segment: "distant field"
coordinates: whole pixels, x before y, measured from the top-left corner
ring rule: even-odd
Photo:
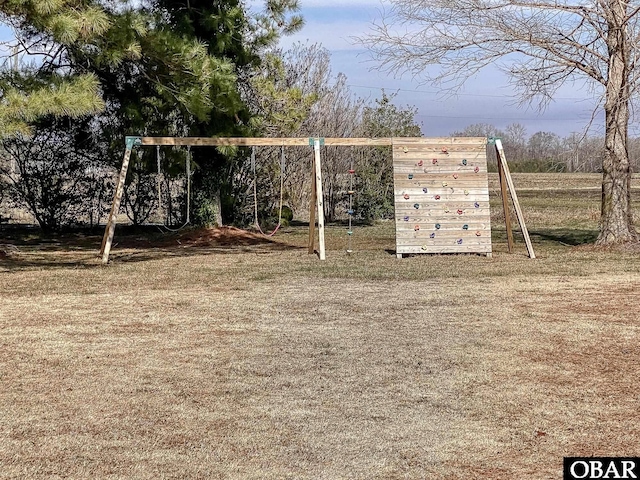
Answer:
[[[475,255],[394,257],[394,222],[355,227],[353,255],[346,255],[346,225],[330,225],[327,230],[327,262],[306,253],[307,229],[303,224],[284,228],[273,240],[233,229],[161,234],[156,230],[118,229],[110,266],[99,263],[100,231],[43,238],[36,229],[0,228],[0,478],[15,479],[93,478],[120,479],[277,479],[560,479],[563,456],[637,456],[640,449],[640,399],[636,388],[640,372],[640,294],[640,248],[598,250],[586,244],[596,237],[599,206],[599,175],[517,174],[514,178],[538,258],[530,261],[519,234],[516,254],[507,254],[496,181],[491,179],[494,255],[491,259]],[[633,206],[640,212],[640,182],[636,181]]]
[[[561,174],[555,173],[513,173],[512,175],[517,188],[525,190],[552,190],[575,189],[592,189],[601,190],[602,174],[594,173],[565,173]],[[640,174],[637,173],[632,175],[632,188],[640,191]],[[498,174],[489,174],[491,188],[499,188],[498,178]]]

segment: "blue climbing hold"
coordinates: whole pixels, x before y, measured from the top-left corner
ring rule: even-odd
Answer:
[[[411,179],[409,180],[413,179],[413,174],[409,174],[408,177],[408,179]]]
[[[431,233],[430,236],[431,239],[435,238],[435,233]]]
[[[479,208],[480,206],[481,205],[477,202],[475,202],[474,205],[475,208]]]
[[[416,203],[413,205],[415,209],[419,209],[420,207],[421,206],[417,203]]]
[[[441,227],[441,226],[438,222],[436,225],[435,223],[435,227],[438,231]]]
[[[458,245],[462,245],[463,241],[463,239],[458,239],[457,242]]]
[[[469,228],[470,227],[466,224],[462,226],[463,230],[468,230]]]
[[[423,193],[428,193],[428,188],[425,187],[422,189]]]

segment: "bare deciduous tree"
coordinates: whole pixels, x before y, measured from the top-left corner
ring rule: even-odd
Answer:
[[[497,65],[509,74],[524,101],[538,101],[543,108],[560,87],[568,82],[584,81],[602,95],[601,102],[605,115],[605,129],[600,233],[597,244],[636,242],[640,239],[633,225],[630,191],[631,171],[628,150],[628,129],[631,100],[640,85],[639,49],[640,45],[640,1],[633,0],[391,0],[391,7],[382,22],[375,25],[372,35],[362,40],[385,69],[419,75],[431,82],[455,88],[488,64]]]

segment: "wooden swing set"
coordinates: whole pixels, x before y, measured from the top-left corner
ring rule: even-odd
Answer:
[[[312,146],[314,152],[312,170],[313,180],[311,185],[308,250],[310,254],[315,253],[316,221],[318,236],[318,255],[321,261],[326,259],[324,210],[321,167],[321,146],[390,146],[394,147],[394,165],[402,160],[396,158],[396,150],[408,153],[410,149],[403,145],[411,145],[421,155],[431,155],[433,145],[451,145],[451,147],[442,147],[441,151],[449,153],[447,149],[464,148],[467,142],[463,139],[447,138],[426,139],[422,138],[297,138],[199,137],[155,137],[127,136],[125,153],[119,175],[113,200],[101,246],[100,254],[104,264],[108,263],[131,155],[133,147],[152,146],[159,148],[163,146],[232,146],[245,147],[274,146],[286,147],[291,146]],[[513,241],[507,196],[507,188],[512,200],[530,258],[535,256],[500,140],[492,139],[488,140],[495,145],[507,234],[509,253],[513,250]],[[421,235],[417,225],[415,237]],[[397,227],[400,221],[396,213]],[[455,251],[446,249],[442,252]],[[399,205],[396,200],[396,211]],[[399,227],[396,231],[398,239]],[[457,241],[462,244],[462,238]]]

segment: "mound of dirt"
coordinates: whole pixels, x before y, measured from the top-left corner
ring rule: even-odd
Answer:
[[[186,231],[176,236],[173,241],[178,241],[181,245],[186,246],[202,247],[206,246],[210,247],[215,246],[247,246],[271,244],[280,243],[275,240],[262,234],[255,233],[233,227],[216,227],[214,228],[201,228]]]

